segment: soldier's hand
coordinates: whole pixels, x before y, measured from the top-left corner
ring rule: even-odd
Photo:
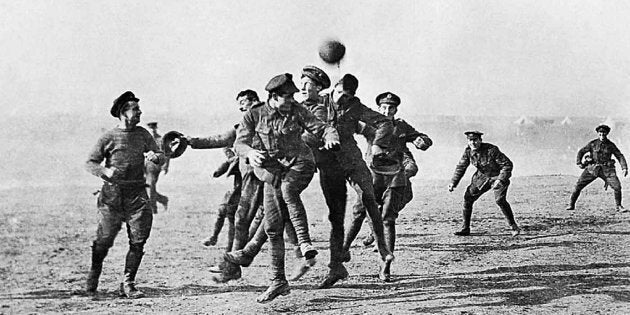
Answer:
[[[166,167],[162,169],[165,176],[168,172],[168,167]]]
[[[587,166],[581,163],[578,163],[577,166],[581,169],[583,169]]]
[[[326,143],[325,141],[324,148],[325,150],[334,151],[338,151],[340,148],[340,142],[338,141],[327,141]]]
[[[184,138],[190,146],[193,138],[194,137],[184,135],[184,136],[181,137]]]
[[[111,168],[105,168],[103,172],[104,179],[109,180],[111,180],[117,175],[118,169],[114,167],[109,167]]]
[[[159,157],[156,153],[152,151],[149,151],[144,153],[145,159],[154,163],[157,164],[159,163]]]
[[[626,177],[628,174],[628,169],[623,169],[622,172],[623,172],[623,176]]]
[[[449,192],[450,192],[454,191],[455,187],[453,183],[450,183],[448,186],[448,188]]]
[[[249,164],[256,167],[261,167],[265,157],[264,151],[256,150],[251,150],[247,155],[248,161],[249,159]]]

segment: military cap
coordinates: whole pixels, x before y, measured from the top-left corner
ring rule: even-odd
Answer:
[[[301,76],[303,77],[307,77],[311,79],[321,85],[323,89],[326,89],[330,87],[331,83],[331,82],[328,76],[324,71],[319,68],[315,66],[310,65],[306,65],[302,70],[302,72]]]
[[[154,121],[150,122],[148,122],[147,125],[148,127],[153,128],[157,128],[158,123]]]
[[[130,91],[126,91],[117,98],[114,100],[112,108],[110,110],[110,114],[114,117],[118,118],[122,110],[124,105],[129,101],[133,101],[137,102],[140,100]]]
[[[390,92],[386,92],[379,94],[376,98],[376,103],[377,105],[386,104],[390,104],[396,106],[398,106],[401,102],[400,98],[396,95]]]
[[[598,125],[595,129],[596,132],[600,132],[601,131],[606,133],[610,133],[611,129],[610,127],[604,124]]]
[[[337,83],[336,85],[342,85],[342,87],[344,91],[348,91],[354,94],[355,94],[357,89],[358,89],[358,83],[359,83],[357,78],[351,74],[345,74]]]
[[[284,73],[276,76],[272,78],[266,86],[265,90],[269,92],[273,92],[281,94],[290,94],[295,93],[299,91],[295,85],[292,79],[292,75],[288,73]]]
[[[467,137],[469,140],[474,139],[482,138],[480,137],[484,134],[482,132],[475,130],[471,130],[473,131],[467,131],[463,133],[467,136]]]

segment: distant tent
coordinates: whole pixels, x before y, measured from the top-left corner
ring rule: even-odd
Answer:
[[[573,123],[573,122],[567,115],[560,123],[560,125],[564,125],[562,126],[568,125],[572,125]]]
[[[515,121],[514,120],[514,124],[521,125],[534,125],[535,123],[534,121],[529,118],[525,116],[522,116]]]

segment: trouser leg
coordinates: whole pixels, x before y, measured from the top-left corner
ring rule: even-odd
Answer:
[[[282,280],[286,281],[285,270],[285,248],[283,235],[284,231],[284,218],[279,208],[277,199],[279,197],[275,188],[270,185],[264,185],[265,225],[265,230],[269,238],[271,255],[271,260],[272,280]]]
[[[586,170],[585,169],[579,178],[575,186],[570,198],[570,205],[569,203],[570,208],[574,208],[577,200],[582,190],[589,184],[597,178],[597,176],[593,175],[590,171]]]
[[[302,171],[296,171],[292,169],[284,176],[280,186],[281,196],[286,206],[289,216],[291,222],[295,231],[295,233],[299,245],[305,244],[310,246],[311,242],[306,211],[300,196],[303,190],[307,188],[313,177],[315,166],[312,162],[301,165]]]
[[[342,169],[333,164],[321,166],[319,175],[320,179],[320,183],[329,211],[328,219],[331,225],[330,240],[329,238],[330,248],[330,260],[329,267],[342,264],[343,260],[344,224],[347,190],[344,174]]]
[[[509,225],[513,228],[517,227],[512,209],[507,199],[507,191],[510,184],[509,180],[501,183],[498,187],[493,189],[496,203],[500,208],[506,219]]]
[[[364,164],[349,172],[347,178],[352,188],[356,191],[357,195],[362,201],[366,209],[367,214],[371,221],[374,235],[381,258],[385,260],[387,256],[391,254],[387,249],[384,238],[382,215],[379,210],[375,195],[371,173]]]
[[[249,227],[259,208],[262,203],[263,197],[263,183],[254,176],[253,172],[244,174],[243,179],[243,183],[241,196],[238,207],[235,214],[235,233],[233,246],[232,250],[238,250],[243,248],[249,239]]]

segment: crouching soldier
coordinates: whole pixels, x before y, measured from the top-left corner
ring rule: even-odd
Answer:
[[[98,224],[96,238],[92,246],[92,262],[85,289],[90,296],[96,294],[103,261],[116,236],[120,230],[123,222],[126,224],[129,241],[129,249],[126,256],[123,281],[120,286],[120,294],[130,298],[142,297],[143,293],[135,287],[135,278],[144,253],[144,246],[151,231],[153,215],[147,193],[144,172],[145,161],[161,166],[165,161],[165,157],[148,131],[136,125],[140,122],[141,111],[138,103],[139,99],[131,92],[127,91],[114,101],[110,114],[120,120],[119,126],[102,135],[90,153],[86,166],[89,172],[105,181],[98,197]]]
[[[615,161],[610,158],[614,156],[621,165],[621,167],[624,177],[628,175],[628,170],[626,160],[624,156],[613,142],[608,139],[608,135],[611,129],[606,125],[600,125],[595,129],[598,134],[598,138],[589,142],[586,146],[579,150],[577,156],[577,165],[584,170],[576,184],[569,203],[567,210],[574,210],[576,202],[582,189],[598,178],[602,178],[606,184],[613,188],[617,211],[625,212],[626,211],[622,204],[622,198],[621,185],[619,179],[616,174]],[[590,155],[590,161],[583,163],[582,159],[586,155]]]
[[[512,235],[516,236],[520,234],[520,229],[516,223],[514,217],[511,207],[506,198],[508,188],[510,183],[509,179],[511,176],[513,165],[509,158],[500,151],[498,147],[489,143],[482,142],[482,133],[478,131],[468,131],[464,133],[467,136],[468,144],[457,166],[448,189],[451,192],[455,189],[465,173],[468,166],[472,164],[478,169],[473,176],[471,184],[467,188],[464,197],[463,222],[462,229],[453,234],[460,236],[466,236],[470,235],[470,223],[472,214],[473,204],[480,196],[491,189],[494,191],[495,201],[502,211],[508,222],[512,230]]]

